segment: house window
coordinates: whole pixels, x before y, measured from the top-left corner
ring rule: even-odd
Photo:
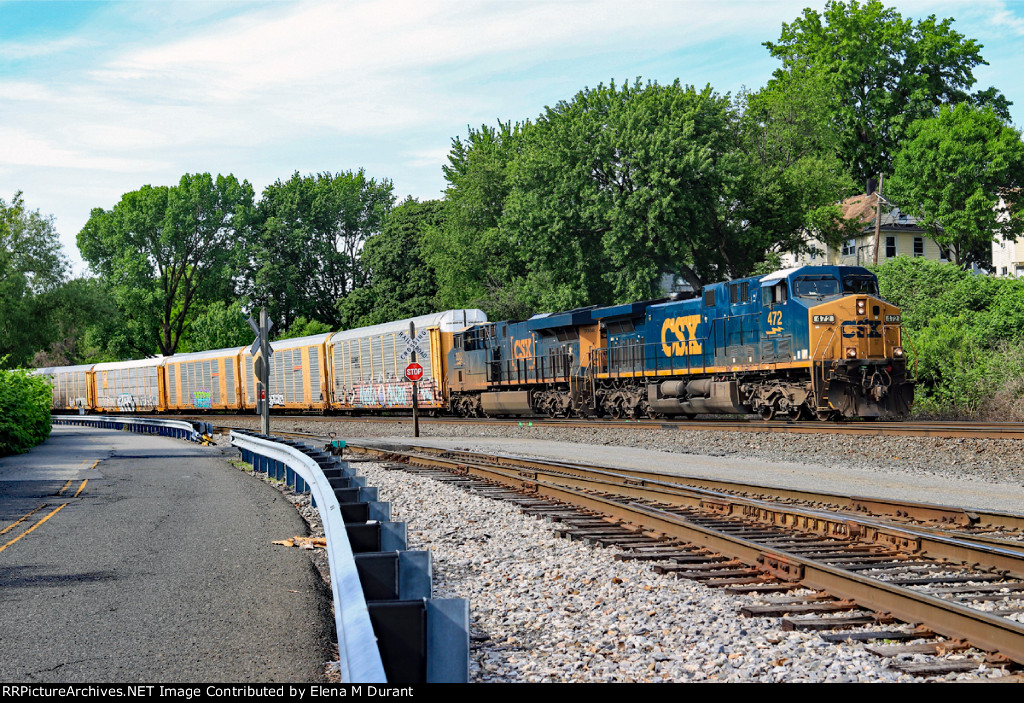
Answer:
[[[914,237],[914,257],[924,257],[924,244],[923,237]]]
[[[855,254],[856,248],[856,238],[849,238],[844,244],[842,248],[842,256],[851,256]]]
[[[896,236],[887,236],[885,245],[886,247],[886,258],[893,258],[897,255],[896,240]]]
[[[1001,268],[1001,274],[1002,276],[1006,276],[1007,274],[1007,266],[1006,268],[1005,266]]]

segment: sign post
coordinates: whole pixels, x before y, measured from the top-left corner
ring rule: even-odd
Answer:
[[[257,336],[250,349],[254,366],[254,375],[257,381],[256,390],[256,399],[257,409],[260,415],[260,433],[269,436],[270,432],[268,391],[270,368],[269,359],[272,353],[269,341],[269,333],[274,324],[268,319],[265,307],[261,308],[259,325],[250,317],[246,320]]]
[[[422,376],[422,367],[416,362],[417,356],[416,352],[419,348],[415,327],[415,323],[410,320],[410,329],[409,336],[411,341],[409,347],[411,350],[411,362],[406,370],[406,375],[412,382],[412,400],[414,437],[419,438],[418,403],[418,381]]]

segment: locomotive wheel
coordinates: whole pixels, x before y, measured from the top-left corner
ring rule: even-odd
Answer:
[[[817,420],[824,422],[831,420],[833,416],[833,411],[817,411],[816,416]]]
[[[792,408],[786,413],[788,419],[795,421],[800,419],[801,415],[801,409],[798,407]]]
[[[774,407],[767,406],[763,406],[759,411],[760,417],[765,421],[770,421],[774,417],[775,413]]]

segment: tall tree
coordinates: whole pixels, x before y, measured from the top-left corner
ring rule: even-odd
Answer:
[[[843,154],[851,175],[861,183],[881,172],[891,173],[891,165],[905,137],[907,128],[915,120],[933,115],[939,105],[966,102],[991,105],[1001,116],[1008,117],[1009,102],[995,88],[969,93],[975,82],[973,71],[978,65],[987,65],[980,53],[982,45],[952,29],[952,17],[939,21],[933,15],[915,23],[875,0],[865,3],[828,0],[823,14],[809,8],[792,23],[784,24],[778,43],[765,42],[772,55],[784,63],[778,73],[810,66],[830,77],[836,96],[835,125],[844,139]]]
[[[338,300],[367,283],[367,275],[359,263],[362,247],[368,238],[380,232],[385,218],[394,203],[393,186],[389,180],[376,181],[360,171],[302,176],[296,171],[288,181],[279,180],[265,189],[259,204],[256,234],[246,245],[244,266],[249,270],[244,293],[257,305],[266,305],[271,316],[288,328],[299,316],[335,327],[339,324]]]
[[[149,355],[156,351],[167,356],[176,352],[185,327],[197,304],[228,297],[232,288],[234,248],[237,241],[244,240],[253,205],[253,190],[247,181],[239,182],[233,175],[213,177],[209,173],[184,175],[176,187],[148,186],[127,194],[109,211],[96,208],[77,239],[83,257],[108,285],[123,314],[130,345],[136,354]]]
[[[445,204],[438,200],[420,202],[410,197],[392,210],[385,220],[381,233],[370,237],[366,242],[361,255],[361,267],[369,277],[369,285],[353,291],[340,301],[341,327],[348,328],[371,325],[431,313],[438,309],[436,301],[437,287],[435,271],[425,258],[427,232],[442,225]]]
[[[841,140],[831,125],[834,88],[821,72],[812,68],[797,68],[779,74],[762,89],[754,94],[741,93],[736,102],[741,114],[738,124],[738,155],[743,164],[737,178],[728,180],[725,190],[733,199],[729,220],[734,230],[732,252],[728,258],[732,275],[752,273],[767,252],[797,252],[807,249],[812,238],[822,243],[836,245],[859,230],[861,224],[844,221],[838,201],[856,191],[856,185],[847,173],[841,158]]]
[[[990,109],[963,104],[953,107],[943,107],[937,117],[915,122],[908,131],[909,141],[896,159],[894,175],[888,183],[890,195],[909,213],[921,218],[935,240],[949,249],[956,263],[966,268],[973,264],[991,268],[991,245],[995,236],[1014,241],[1024,230],[1024,147],[1020,132],[1009,126]]]
[[[455,137],[443,170],[447,183],[444,211],[441,224],[427,230],[425,258],[436,274],[440,307],[479,307],[495,318],[516,318],[525,315],[530,306],[522,303],[518,292],[526,275],[526,264],[521,250],[499,226],[511,188],[508,168],[525,144],[523,134],[531,125],[499,122],[497,127],[484,125],[477,129],[470,129],[465,139]]]
[[[512,166],[512,187],[502,224],[527,257],[534,286],[542,291],[541,305],[561,309],[583,304],[652,297],[660,273],[679,272],[696,285],[721,262],[710,240],[727,171],[735,164],[729,157],[732,139],[730,102],[708,87],[702,90],[680,85],[641,84],[639,80],[632,84],[597,86],[545,110],[527,136],[527,144]]]
[[[56,303],[55,294],[67,273],[67,265],[52,218],[26,208],[21,192],[17,192],[9,203],[0,198],[0,361],[10,366],[20,366],[28,363],[34,351],[48,345],[53,327],[51,313]]]

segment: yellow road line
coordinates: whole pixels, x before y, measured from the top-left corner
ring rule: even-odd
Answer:
[[[48,506],[45,502],[31,511],[10,525],[0,530],[0,535],[4,534],[8,532],[18,525],[25,521],[35,513],[44,508]]]
[[[49,513],[35,524],[17,537],[0,547],[0,553],[8,547],[12,545],[22,538],[29,534],[66,506],[66,503],[59,506]]]
[[[74,495],[76,499],[82,491],[85,487],[85,486],[88,481],[88,479],[84,479],[86,480],[83,480],[81,485],[78,490]]]
[[[70,486],[73,482],[73,479],[69,479],[64,485],[57,493],[58,496],[63,494]]]

